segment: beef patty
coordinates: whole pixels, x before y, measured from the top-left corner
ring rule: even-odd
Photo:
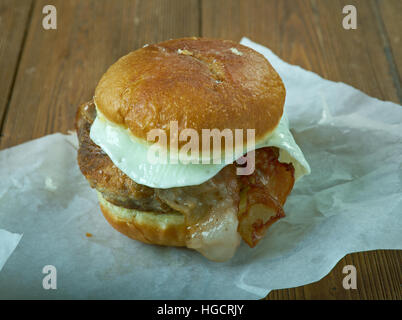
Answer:
[[[104,198],[115,205],[131,209],[136,209],[142,211],[150,211],[163,213],[173,211],[170,207],[160,200],[156,194],[155,189],[142,185],[136,183],[119,169],[113,163],[106,153],[90,139],[90,128],[96,116],[96,108],[92,101],[79,106],[76,116],[76,128],[79,142],[78,159],[78,163],[81,171],[89,182],[91,186],[101,192]]]

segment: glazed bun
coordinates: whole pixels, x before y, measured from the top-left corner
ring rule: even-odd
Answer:
[[[196,130],[201,137],[202,129],[255,129],[256,143],[274,130],[281,119],[285,97],[285,88],[280,77],[264,57],[252,49],[231,41],[200,38],[183,38],[146,46],[123,57],[110,67],[100,80],[95,92],[94,100],[98,110],[110,121],[129,129],[131,134],[142,141],[146,141],[148,132],[152,129],[163,129],[169,137],[169,121],[178,121],[178,131],[188,128]],[[179,141],[179,146],[185,143]]]
[[[118,231],[131,238],[145,243],[169,246],[186,246],[186,229],[184,217],[182,214],[173,212],[171,213],[157,213],[140,211],[132,209],[128,209],[114,205],[102,197],[101,193],[98,192],[98,197],[101,210],[107,221]]]

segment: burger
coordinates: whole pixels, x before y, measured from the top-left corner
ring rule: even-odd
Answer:
[[[310,172],[310,168],[289,130],[288,122],[284,113],[285,87],[280,77],[265,57],[250,48],[232,41],[192,37],[172,40],[145,46],[122,57],[109,68],[99,81],[92,100],[79,106],[76,116],[76,128],[79,141],[78,162],[81,172],[97,192],[101,211],[106,219],[116,230],[133,239],[155,245],[185,247],[196,250],[212,261],[226,261],[233,256],[242,238],[250,247],[255,247],[273,223],[285,216],[283,206],[296,181]],[[220,136],[210,135],[212,142],[204,143],[205,132],[226,133]],[[152,150],[156,154],[169,156],[157,158],[169,161],[151,161]],[[198,147],[188,148],[189,139],[198,142]],[[237,138],[228,143],[222,143],[231,136]],[[253,143],[245,145],[246,135]],[[176,154],[188,156],[182,159]],[[183,137],[183,132],[191,132]]]

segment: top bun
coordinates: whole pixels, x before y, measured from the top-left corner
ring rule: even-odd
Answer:
[[[195,129],[201,137],[202,129],[244,129],[255,129],[256,143],[273,131],[278,124],[282,116],[285,97],[285,88],[281,79],[265,57],[250,48],[232,41],[201,38],[183,38],[145,46],[121,58],[106,71],[96,88],[94,100],[99,111],[110,121],[129,129],[134,136],[146,142],[148,132],[152,129],[164,129],[169,138],[169,121],[178,121],[178,131],[188,128]]]

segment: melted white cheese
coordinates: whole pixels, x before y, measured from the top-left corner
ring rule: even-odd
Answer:
[[[109,121],[98,111],[98,115],[95,120],[91,128],[90,135],[95,144],[99,145],[117,167],[133,180],[140,184],[155,188],[169,188],[201,184],[216,175],[223,167],[239,158],[243,152],[235,152],[232,159],[228,162],[223,161],[219,164],[169,163],[150,163],[148,153],[151,146],[136,139],[127,128],[126,129]],[[302,176],[310,173],[310,168],[302,152],[296,143],[289,129],[289,125],[286,116],[283,116],[279,124],[272,134],[260,142],[256,143],[256,149],[264,147],[274,146],[280,149],[279,161],[286,163],[292,163],[295,168],[295,176],[296,180]]]
[[[204,222],[200,222],[201,225],[193,227],[197,230],[191,234],[191,238],[186,243],[187,247],[196,250],[210,260],[218,262],[223,262],[228,260],[233,257],[240,243],[241,237],[237,230],[238,228],[238,223],[237,210],[234,208],[227,208],[223,211],[217,211],[218,214]]]

